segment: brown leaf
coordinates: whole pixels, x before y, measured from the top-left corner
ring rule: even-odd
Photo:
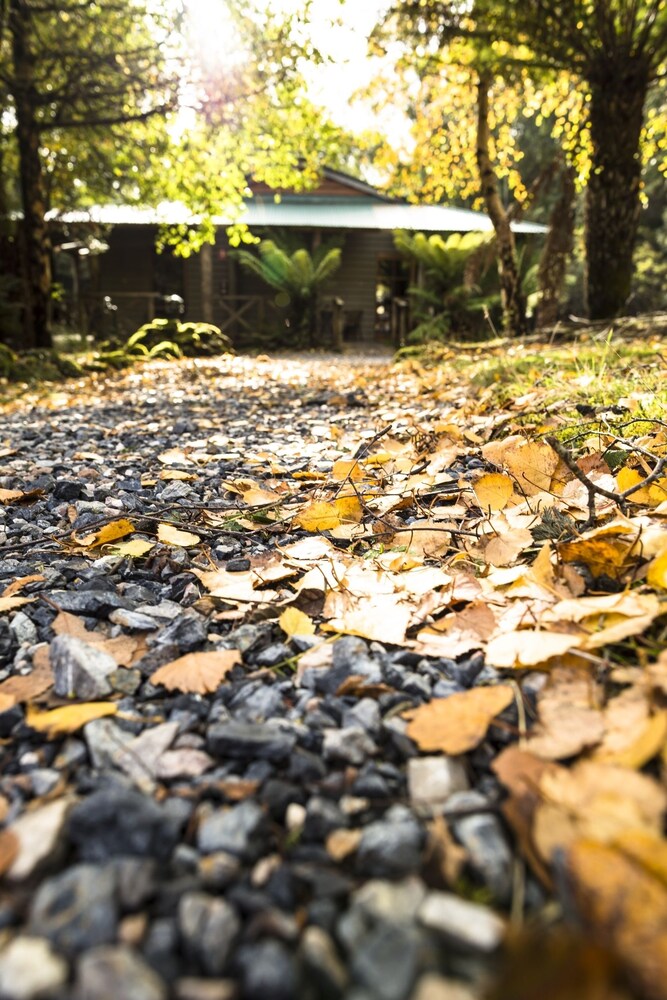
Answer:
[[[597,744],[602,740],[605,730],[604,714],[596,704],[596,691],[590,675],[584,671],[572,671],[557,668],[551,675],[549,684],[540,694],[538,701],[538,723],[525,742],[525,750],[550,761],[571,757]]]
[[[407,735],[424,751],[440,751],[454,755],[465,753],[479,745],[485,737],[493,719],[514,701],[514,692],[511,686],[502,684],[491,687],[481,687],[454,694],[446,698],[436,699],[404,714],[404,718],[408,719]]]
[[[9,697],[15,703],[25,702],[36,698],[50,688],[53,683],[53,673],[50,665],[47,645],[43,644],[34,651],[33,658],[33,668],[31,674],[12,676],[0,683],[0,698]]]
[[[558,465],[558,457],[554,450],[546,443],[529,441],[515,435],[500,441],[489,443],[482,448],[482,457],[498,465],[504,465],[516,479],[522,493],[528,496],[550,490],[552,477]]]
[[[58,634],[66,634],[80,639],[90,645],[106,652],[113,657],[120,666],[131,666],[143,653],[145,644],[143,639],[127,635],[119,635],[111,639],[99,632],[87,629],[81,618],[68,612],[60,612],[52,624],[53,630]]]
[[[0,832],[0,877],[4,875],[11,866],[18,855],[20,846],[19,840],[11,829],[2,829]]]
[[[33,602],[38,598],[34,597],[8,596],[2,596],[0,599],[0,613],[5,613]]]
[[[667,980],[664,975],[667,964],[667,887],[665,882],[613,846],[584,840],[571,846],[567,860],[567,872],[573,886],[574,898],[585,926],[598,941],[610,947],[621,957],[632,980],[649,1000],[667,1000]]]
[[[162,685],[169,690],[177,690],[187,693],[205,694],[214,692],[232,668],[242,660],[239,650],[228,649],[187,654],[162,666],[149,677],[153,685]]]
[[[34,582],[41,582],[46,578],[41,574],[33,574],[15,580],[2,591],[2,597],[8,598],[18,593],[28,584]]]

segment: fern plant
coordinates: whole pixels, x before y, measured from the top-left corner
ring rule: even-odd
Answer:
[[[336,271],[340,265],[342,250],[338,247],[322,246],[312,254],[306,248],[299,248],[293,251],[278,244],[275,240],[268,239],[259,242],[259,255],[243,250],[237,251],[236,256],[244,268],[256,275],[269,286],[277,290],[276,304],[287,311],[285,323],[288,329],[296,333],[296,342],[311,342],[315,326],[315,319],[318,290]]]
[[[421,266],[422,285],[409,288],[413,315],[418,323],[408,338],[413,342],[445,339],[452,334],[459,335],[482,331],[485,317],[498,309],[500,299],[495,270],[485,259],[490,236],[478,233],[452,234],[446,238],[436,234],[427,236],[423,233],[409,233],[401,231],[394,234],[395,247],[404,255]],[[472,267],[478,260],[482,266]]]

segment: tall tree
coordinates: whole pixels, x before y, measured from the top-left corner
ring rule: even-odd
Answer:
[[[586,87],[586,111],[590,142],[590,163],[586,191],[586,269],[588,310],[591,318],[609,318],[620,312],[629,297],[633,271],[633,251],[641,209],[641,141],[646,104],[652,85],[664,74],[667,57],[667,4],[662,0],[555,0],[471,0],[467,3],[432,0],[398,0],[393,9],[402,35],[411,32],[424,41],[444,45],[457,38],[469,38],[503,56],[508,67],[522,64],[544,73],[566,72]]]
[[[123,126],[133,127],[164,115],[176,105],[179,79],[174,64],[169,58],[169,39],[173,24],[173,8],[166,14],[153,4],[139,0],[111,0],[107,3],[72,0],[2,0],[0,7],[0,85],[10,100],[3,113],[13,119],[20,184],[25,347],[50,346],[49,302],[51,285],[49,242],[46,220],[49,203],[48,169],[44,158],[49,137],[85,132],[85,142],[100,152],[113,130]]]

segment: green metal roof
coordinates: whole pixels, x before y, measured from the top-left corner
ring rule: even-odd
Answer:
[[[399,202],[386,202],[361,196],[353,197],[288,196],[277,202],[272,198],[256,197],[248,202],[244,214],[237,220],[221,217],[214,220],[217,225],[226,226],[238,220],[251,228],[275,227],[324,229],[445,232],[490,231],[493,225],[484,213],[438,205],[416,205]],[[50,218],[67,223],[93,222],[105,225],[146,225],[196,223],[183,204],[163,204],[156,209],[119,205],[97,206],[89,210],[49,214]],[[516,222],[511,227],[517,233],[545,233],[547,227],[529,222]]]

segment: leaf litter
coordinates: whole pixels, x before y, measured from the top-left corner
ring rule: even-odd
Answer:
[[[661,1000],[667,996],[661,972],[667,959],[663,916],[667,911],[664,768],[667,764],[667,665],[662,655],[667,583],[667,498],[665,476],[650,478],[667,446],[661,421],[638,417],[635,438],[599,419],[576,438],[563,415],[535,418],[521,399],[495,410],[451,369],[408,367],[356,375],[366,390],[371,378],[377,394],[369,424],[310,424],[310,438],[297,448],[295,438],[246,456],[244,475],[225,479],[220,496],[189,509],[187,499],[171,508],[166,519],[112,518],[92,530],[66,529],[58,541],[76,559],[125,558],[158,565],[164,551],[188,548],[191,574],[212,622],[275,621],[285,638],[306,637],[310,645],[293,656],[297,673],[332,670],[330,636],[347,635],[402,648],[410,655],[457,660],[478,650],[501,677],[402,712],[408,736],[423,754],[466,755],[500,732],[514,745],[497,755],[493,767],[505,791],[504,812],[528,867],[552,893],[567,875],[571,903],[591,940],[614,953],[634,989]],[[26,724],[52,737],[117,712],[115,700],[48,708],[48,661],[33,669],[35,684],[14,690],[3,680],[0,693],[13,704],[27,701]],[[203,696],[215,691],[244,657],[238,649],[213,649],[180,656],[150,673],[151,684]],[[233,448],[233,431],[153,454],[143,480],[188,488]],[[129,667],[146,652],[142,638],[84,627],[77,616],[61,611],[53,622],[54,633],[78,636]],[[269,556],[250,555],[247,567],[224,568],[211,560],[207,545],[227,535],[268,542]],[[18,610],[45,590],[40,572],[18,578],[3,591],[4,611]],[[357,832],[340,830],[326,841],[332,857],[343,861],[358,850]],[[345,690],[361,698],[374,684],[352,677]],[[31,489],[4,490],[3,503],[32,498]],[[434,842],[447,845],[451,837],[447,823]],[[538,671],[547,682],[528,689]],[[607,465],[612,451],[624,457]],[[539,409],[539,390],[530,399]]]

